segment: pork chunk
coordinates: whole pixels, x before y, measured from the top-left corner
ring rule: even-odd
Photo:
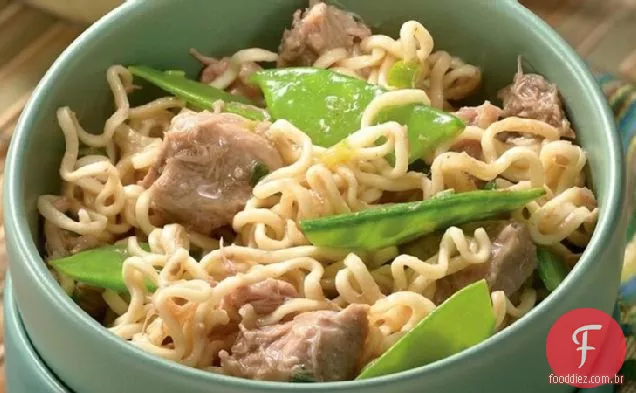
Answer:
[[[526,225],[518,222],[509,222],[488,226],[486,230],[492,238],[491,258],[486,263],[473,265],[437,281],[437,287],[434,302],[439,305],[457,291],[472,283],[485,279],[491,291],[503,291],[507,296],[511,296],[518,291],[527,279],[531,276],[537,265],[536,247],[532,241],[530,233]]]
[[[280,167],[282,163],[280,155],[268,140],[254,131],[256,126],[253,122],[236,115],[227,113],[193,112],[186,111],[176,116],[172,122],[171,128],[165,135],[159,156],[141,183],[146,188],[150,188],[152,205],[164,223],[179,223],[188,228],[207,234],[230,223],[234,215],[242,209],[251,195],[252,190],[251,177],[258,165],[265,165],[270,172]]]
[[[360,42],[371,35],[371,30],[364,24],[356,21],[351,15],[337,8],[321,2],[312,1],[308,10],[298,10],[294,13],[292,27],[285,31],[279,49],[278,67],[301,66],[311,66],[323,54],[328,50],[342,48],[352,51],[355,43]]]
[[[86,250],[93,249],[108,244],[114,240],[111,235],[106,235],[101,238],[91,235],[80,235],[58,227],[47,221],[44,223],[45,242],[45,246],[49,260],[70,256]],[[52,204],[61,212],[75,216],[80,206],[76,200],[66,197],[58,197]]]
[[[220,353],[222,371],[229,375],[257,380],[280,381],[290,381],[298,372],[317,381],[332,381],[351,380],[357,375],[365,341],[368,333],[368,321],[365,307],[361,305],[351,305],[339,312],[323,311],[302,313],[286,323],[249,330],[243,328],[231,350],[231,354],[224,352]]]
[[[509,117],[514,116],[518,117],[543,121],[559,129],[561,136],[572,139],[575,138],[575,134],[571,127],[570,122],[567,120],[561,97],[556,85],[549,83],[543,76],[535,74],[524,74],[520,68],[513,80],[512,84],[506,87],[499,92],[498,96],[503,102],[504,117]]]
[[[102,295],[104,289],[93,287],[85,284],[77,283],[73,290],[73,299],[81,308],[83,310],[93,318],[98,321],[102,321],[106,314],[108,307]]]
[[[234,95],[242,96],[249,99],[254,102],[259,103],[263,100],[262,91],[256,86],[249,83],[248,78],[254,73],[262,69],[262,67],[252,61],[242,64],[237,77],[234,82],[227,87],[227,91]],[[230,67],[230,57],[224,57],[220,59],[204,56],[198,52],[192,49],[191,54],[205,66],[201,73],[200,80],[202,83],[209,84],[215,80],[225,72]]]
[[[487,101],[483,104],[478,106],[460,108],[454,115],[461,119],[469,126],[475,126],[484,129],[488,128],[490,125],[499,120],[503,112],[500,108]],[[481,140],[461,139],[460,141],[452,145],[450,151],[459,152],[465,152],[475,159],[481,159],[482,155],[482,151]]]
[[[247,304],[253,305],[255,313],[262,314],[267,314],[271,313],[284,303],[286,299],[298,297],[296,289],[290,284],[284,281],[270,278],[254,284],[241,286],[224,298],[224,307],[236,310]]]
[[[485,129],[495,122],[501,117],[503,113],[502,109],[492,104],[487,100],[484,104],[472,107],[463,107],[453,114],[463,120],[467,125],[479,127]]]

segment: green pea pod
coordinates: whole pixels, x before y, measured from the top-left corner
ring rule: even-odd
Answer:
[[[497,184],[495,180],[491,180],[484,184],[484,185],[482,188],[482,189],[487,190],[496,190],[497,188]]]
[[[192,80],[188,79],[181,73],[177,71],[168,71],[164,72],[156,70],[146,66],[129,66],[128,69],[133,75],[141,78],[149,82],[167,92],[203,110],[208,110],[212,108],[214,103],[219,100],[223,100],[225,104],[223,109],[228,112],[237,114],[251,120],[255,120],[260,121],[265,120],[269,117],[267,112],[253,105],[251,101],[241,96],[233,95],[215,87]]]
[[[266,165],[261,162],[257,162],[252,171],[252,174],[250,179],[250,183],[252,187],[256,186],[260,180],[268,174],[269,174],[269,169]]]
[[[309,135],[315,144],[325,147],[331,147],[359,129],[364,111],[373,98],[385,92],[383,88],[330,70],[300,67],[296,68],[274,69],[258,71],[250,76],[250,81],[262,88],[269,113],[276,119],[285,119]],[[454,116],[425,105],[413,104],[401,106],[392,106],[383,110],[374,120],[375,124],[391,121],[395,121],[408,127],[409,137],[409,162],[413,162],[429,153],[440,144],[450,140],[459,134],[465,126],[461,120]]]
[[[484,219],[515,210],[545,194],[545,190],[541,188],[511,191],[480,190],[461,193],[442,193],[429,200],[388,205],[384,207],[377,207],[356,212],[300,221],[300,226],[309,241],[316,246],[349,249],[373,250],[403,243],[444,228]]]
[[[377,359],[363,370],[356,380],[367,379],[400,372],[423,366],[445,358],[478,344],[491,336],[495,330],[496,319],[492,306],[489,288],[483,279],[460,290],[435,309]]]
[[[74,255],[57,259],[50,262],[50,265],[59,272],[77,281],[94,287],[108,289],[121,293],[127,292],[127,288],[124,282],[122,274],[122,268],[124,260],[129,256],[126,244],[118,244],[116,245],[110,245],[99,248],[82,251]],[[157,288],[153,285],[147,282],[147,287],[151,292]],[[148,245],[142,244],[142,248],[149,250]]]
[[[400,89],[410,89],[416,87],[421,77],[421,66],[417,63],[406,63],[403,61],[397,61],[389,70],[387,77],[387,81],[389,85]]]
[[[555,290],[558,286],[566,277],[568,273],[566,267],[559,257],[545,247],[538,246],[537,251],[538,265],[537,269],[539,276],[543,282],[547,290],[551,292]]]

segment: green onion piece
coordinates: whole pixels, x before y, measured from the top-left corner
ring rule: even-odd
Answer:
[[[545,286],[547,290],[551,292],[555,290],[562,281],[566,278],[568,271],[564,264],[557,255],[546,248],[541,246],[537,246],[538,268],[538,274]]]
[[[421,77],[421,66],[417,63],[406,63],[402,61],[397,61],[389,70],[387,77],[388,84],[399,89],[410,89],[416,87]]]
[[[257,162],[253,169],[252,175],[250,181],[251,186],[253,187],[257,185],[260,180],[264,177],[269,174],[269,170],[267,166],[261,162]]]
[[[408,169],[409,171],[413,171],[422,173],[427,175],[430,174],[430,167],[425,161],[421,159],[418,159],[409,164]]]
[[[482,189],[487,190],[496,190],[498,189],[497,185],[496,180],[491,180],[484,184],[484,185],[482,188]]]
[[[290,377],[290,382],[303,383],[309,383],[316,382],[316,380],[312,374],[303,366],[299,367],[295,367],[292,372],[291,379]]]

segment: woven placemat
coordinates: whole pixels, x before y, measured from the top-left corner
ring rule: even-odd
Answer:
[[[593,68],[603,70],[632,81],[636,81],[636,12],[636,0],[519,0],[521,4],[525,5],[548,23],[568,41],[577,51]]]
[[[0,186],[3,178],[2,173],[9,143],[19,115],[30,97],[32,90],[55,59],[81,32],[85,27],[62,21],[43,12],[10,0],[0,0]],[[3,312],[2,295],[7,265],[7,261],[4,244],[4,230],[0,225],[0,393],[5,393],[3,329]],[[2,218],[2,208],[0,203],[0,218]],[[0,187],[0,200],[3,191]]]

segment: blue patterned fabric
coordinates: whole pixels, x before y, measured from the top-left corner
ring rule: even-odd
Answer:
[[[625,378],[625,383],[619,386],[608,385],[593,389],[579,389],[580,392],[609,393],[615,392],[622,393],[636,393],[636,254],[630,250],[636,250],[636,240],[634,236],[636,229],[636,216],[633,216],[628,228],[627,238],[629,243],[624,262],[623,273],[614,316],[621,325],[627,340],[627,353],[624,365],[620,372]],[[601,74],[596,77],[607,98],[616,120],[617,127],[627,158],[628,168],[635,168],[632,162],[636,157],[636,107],[636,86],[613,76],[609,74]],[[629,189],[629,200],[633,199],[633,191]],[[628,170],[628,174],[634,175],[633,170]]]

